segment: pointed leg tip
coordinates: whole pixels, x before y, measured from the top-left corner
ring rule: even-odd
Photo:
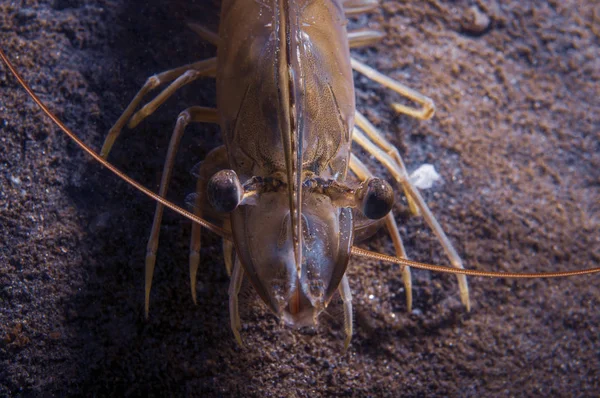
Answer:
[[[106,142],[101,149],[99,155],[105,160],[107,160],[109,154],[111,149],[111,147],[106,145]]]
[[[197,303],[197,273],[199,265],[200,260],[199,253],[195,252],[190,252],[189,259],[189,266],[190,284],[192,299],[195,306]]]
[[[347,353],[350,346],[351,340],[352,340],[352,336],[347,336],[344,341],[343,354]]]
[[[471,308],[469,288],[467,279],[465,275],[457,275],[459,286],[460,298],[462,303],[466,308],[469,313]],[[452,264],[455,268],[464,269],[462,263],[454,264]]]
[[[432,118],[434,115],[436,111],[436,109],[435,105],[432,100],[431,102],[428,103],[428,105],[427,110],[423,117],[424,120],[428,120]]]
[[[418,207],[413,200],[408,197],[408,201],[409,211],[411,215],[415,217],[419,217],[421,214],[421,213]]]
[[[100,155],[104,160],[108,160],[107,159],[116,140],[116,139],[120,133],[120,129],[116,130],[112,128],[111,128],[104,142],[100,151]]]
[[[412,288],[412,284],[409,286],[405,286],[406,294],[406,298],[407,312],[410,313],[412,312],[413,304]]]
[[[412,294],[407,294],[406,301],[407,308],[407,312],[410,313],[412,312],[413,306]]]
[[[128,123],[127,126],[130,129],[135,129],[139,123],[140,122],[139,117],[135,117],[137,116],[137,114],[133,116]]]
[[[245,348],[244,344],[241,338],[239,331],[235,330],[234,333],[235,339],[239,347],[243,349],[244,348]]]
[[[197,305],[197,286],[195,276],[190,275],[190,284],[191,294],[194,305]]]
[[[470,312],[471,310],[471,304],[468,291],[467,289],[466,293],[461,293],[461,301],[463,305],[464,305],[467,312]]]
[[[465,307],[467,312],[470,312],[471,310],[471,304],[469,299],[467,299],[466,302],[464,302]]]

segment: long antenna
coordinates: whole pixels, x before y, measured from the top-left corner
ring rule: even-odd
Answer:
[[[417,262],[370,251],[353,246],[352,249],[352,254],[356,256],[394,263],[399,265],[406,266],[413,268],[453,274],[463,274],[469,276],[494,277],[518,279],[545,278],[550,278],[565,277],[592,274],[600,272],[600,267],[581,270],[556,272],[534,273],[516,273],[504,272],[484,271],[454,268]]]
[[[51,120],[70,138],[82,149],[102,165],[141,192],[174,211],[228,240],[232,240],[230,234],[221,228],[197,216],[174,204],[135,181],[103,158],[80,139],[49,110],[20,75],[0,47],[0,57],[17,80],[34,101]],[[600,267],[581,270],[556,272],[536,273],[518,273],[483,271],[452,268],[444,266],[434,265],[413,261],[366,250],[353,246],[351,252],[354,256],[389,262],[418,269],[454,274],[462,274],[470,276],[493,277],[521,279],[566,277],[591,274],[600,272]]]
[[[0,57],[20,84],[34,101],[51,120],[70,138],[83,150],[91,156],[98,162],[119,177],[143,193],[183,216],[199,224],[209,230],[227,239],[231,240],[228,233],[221,228],[197,216],[174,204],[150,190],[128,176],[113,165],[105,160],[90,147],[86,144],[73,132],[68,127],[62,123],[60,119],[49,110],[20,75],[0,47]]]

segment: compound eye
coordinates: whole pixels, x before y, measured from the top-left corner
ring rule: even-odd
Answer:
[[[208,200],[215,210],[224,213],[228,213],[234,210],[239,204],[242,199],[244,192],[243,188],[236,173],[232,170],[221,170],[212,176],[208,182],[207,189]]]
[[[359,190],[358,194],[360,199],[361,210],[366,217],[370,219],[379,219],[387,215],[391,210],[394,203],[394,193],[392,187],[384,180],[377,178],[372,178],[367,180]]]

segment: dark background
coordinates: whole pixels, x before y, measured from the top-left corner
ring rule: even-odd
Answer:
[[[167,211],[163,225],[148,322],[143,319],[143,268],[146,243],[155,204],[92,162],[47,120],[2,67],[0,78],[0,395],[18,396],[45,395],[341,396],[592,396],[600,390],[600,292],[598,276],[528,281],[470,278],[472,311],[468,314],[459,303],[455,277],[413,270],[415,310],[408,314],[397,266],[353,260],[348,273],[354,297],[355,333],[349,352],[342,353],[341,308],[334,304],[318,328],[295,331],[283,326],[245,288],[242,337],[249,347],[238,349],[229,328],[227,280],[218,237],[207,233],[203,243],[197,307],[191,301],[187,269],[190,222]],[[432,162],[444,180],[423,194],[469,268],[517,272],[554,271],[598,266],[600,255],[600,7],[593,1],[389,1],[374,13],[354,19],[349,26],[383,29],[388,36],[381,44],[355,53],[358,58],[433,98],[438,110],[432,121],[422,122],[394,114],[387,105],[398,97],[361,77],[357,78],[357,105],[400,149],[410,170]],[[184,24],[191,19],[217,30],[219,1],[20,1],[1,0],[0,5],[0,44],[42,99],[87,142],[98,149],[110,127],[149,75],[214,55],[216,49],[198,39]],[[214,105],[214,82],[207,80],[189,85],[137,129],[124,131],[109,160],[146,185],[157,190],[166,148],[178,112],[191,105]],[[188,171],[220,140],[217,126],[195,126],[188,129],[179,152],[170,198],[181,205],[196,183]],[[408,217],[400,191],[396,215],[411,259],[447,265],[439,245],[421,219]],[[387,253],[394,252],[388,237],[382,230],[366,246]],[[490,19],[472,22],[473,5]],[[362,156],[380,175],[389,178],[375,163]]]

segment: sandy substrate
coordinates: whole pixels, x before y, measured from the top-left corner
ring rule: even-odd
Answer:
[[[355,305],[355,335],[348,353],[343,353],[339,306],[333,307],[317,329],[295,331],[280,325],[245,289],[242,336],[249,347],[238,349],[229,328],[227,281],[218,238],[207,233],[203,243],[197,307],[191,302],[187,269],[190,223],[168,211],[164,218],[149,320],[143,320],[143,269],[145,248],[155,204],[92,162],[46,119],[2,67],[0,78],[0,395],[19,396],[49,395],[220,396],[594,396],[600,391],[600,278],[595,276],[556,280],[515,281],[470,278],[472,310],[468,314],[458,300],[456,277],[413,271],[415,310],[408,314],[398,267],[372,262],[351,261],[349,274]],[[349,26],[382,29],[388,36],[380,45],[355,53],[358,58],[435,99],[438,113],[427,123],[394,114],[388,105],[399,98],[363,78],[357,78],[357,106],[398,146],[410,171],[427,162],[435,165],[443,180],[423,194],[469,268],[517,272],[552,271],[596,267],[600,260],[600,7],[593,1],[384,1],[380,10],[353,20]],[[125,0],[70,1],[0,1],[0,44],[45,102],[87,142],[98,149],[108,129],[149,75],[214,55],[215,49],[199,40],[183,23],[191,19],[217,29],[219,2],[148,1],[141,7]],[[177,113],[191,105],[214,105],[214,83],[206,80],[186,88],[138,128],[125,131],[109,160],[156,191],[169,138]],[[179,153],[170,199],[182,205],[195,184],[189,170],[220,140],[217,127],[201,126],[189,128]],[[439,245],[421,219],[409,217],[399,191],[396,216],[411,259],[447,265]],[[394,252],[388,237],[382,230],[365,247],[389,253]],[[363,156],[378,174],[388,177],[376,164]]]

